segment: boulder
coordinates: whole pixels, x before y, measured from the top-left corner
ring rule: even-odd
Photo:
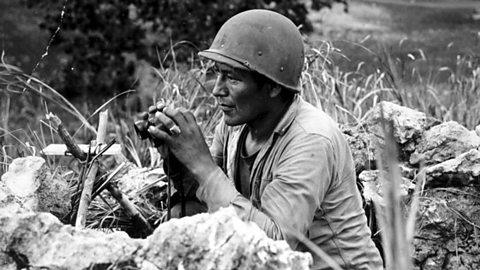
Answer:
[[[426,129],[439,123],[439,121],[435,119],[426,116],[426,114],[391,102],[382,101],[370,111],[368,117],[359,125],[364,129],[370,133],[374,134],[380,138],[385,138],[382,118],[383,119],[392,124],[393,132],[393,136],[396,142],[401,146],[400,150],[409,153],[414,151],[419,139],[421,138]]]
[[[313,259],[306,253],[292,252],[285,241],[274,241],[267,237],[265,233],[252,223],[245,223],[236,217],[233,208],[225,208],[220,213],[208,214],[201,214],[191,217],[175,219],[161,225],[149,238],[146,256],[152,263],[161,269],[173,269],[172,266],[182,265],[184,269],[308,269]]]
[[[38,206],[36,211],[44,212],[48,212],[54,215],[60,219],[64,218],[71,210],[71,194],[70,183],[65,180],[68,178],[56,171],[54,174],[48,173],[46,178],[42,182],[36,193],[38,200]]]
[[[415,164],[424,163],[424,165],[430,165],[440,163],[449,159],[454,158],[463,153],[472,149],[480,146],[480,137],[476,135],[476,133],[469,130],[455,121],[449,121],[436,126],[426,131],[421,141],[410,158],[410,163]]]
[[[67,214],[70,208],[70,195],[69,184],[61,177],[56,174],[52,175],[47,167],[44,159],[40,157],[31,156],[27,157],[14,159],[10,165],[8,171],[1,177],[0,186],[0,207],[4,208],[8,207],[13,210],[20,211],[43,211],[50,212],[60,218]]]
[[[367,170],[369,171],[364,171],[358,176],[363,185],[363,195],[366,201],[372,201],[378,205],[384,205],[383,194],[383,182],[381,178],[380,170]],[[415,189],[415,184],[413,184],[411,179],[402,176],[400,186],[400,195],[405,197],[411,193]],[[402,170],[402,175],[410,173],[407,169],[404,173]]]
[[[364,170],[376,169],[376,160],[378,148],[379,141],[373,134],[369,133],[356,129],[345,127],[341,127],[343,133],[350,147],[354,161],[356,173],[357,175]]]
[[[461,154],[457,157],[426,168],[426,187],[455,187],[473,185],[480,186],[480,151],[476,149],[472,149],[469,151]]]
[[[77,229],[69,225],[64,225],[55,217],[48,213],[37,213],[31,212],[14,215],[1,211],[0,217],[0,269],[21,269],[25,268],[34,269],[106,269],[110,267],[114,269],[127,269],[123,266],[136,266],[135,262],[131,261],[134,255],[140,248],[139,242],[128,237],[126,233],[118,232],[107,234],[98,231]]]
[[[40,186],[43,181],[46,177],[47,169],[44,158],[38,157],[30,156],[32,157],[18,158],[13,160],[9,167],[8,171],[3,175],[2,175],[1,179],[5,186],[14,195],[20,198],[25,198],[35,193]]]
[[[385,119],[392,123],[394,138],[400,148],[400,168],[402,183],[399,191],[404,197],[403,203],[408,204],[414,196],[419,196],[419,205],[414,242],[414,261],[415,269],[480,269],[480,201],[479,197],[480,187],[480,126],[472,131],[453,121],[440,124],[427,118],[421,113],[389,103],[382,103],[374,109],[363,123],[354,129],[343,129],[352,150],[357,169],[358,178],[363,184],[363,194],[368,204],[369,199],[378,206],[384,205],[383,192],[378,170],[374,170],[375,166],[363,166],[363,164],[373,163],[384,146],[384,137],[379,110],[379,106],[384,106]],[[414,178],[418,172],[418,165],[423,165],[425,170],[425,184],[420,195],[412,192],[415,186]],[[378,207],[376,217],[385,216],[382,207]],[[400,208],[404,211],[410,209],[406,204]]]
[[[0,269],[17,269],[29,267],[29,269],[141,269],[147,270],[172,269],[309,269],[313,259],[310,254],[292,251],[285,241],[275,241],[267,237],[265,233],[254,224],[241,221],[232,208],[224,208],[212,214],[206,213],[162,223],[148,239],[132,239],[122,232],[105,233],[87,229],[81,230],[68,225],[62,225],[53,215],[46,213],[32,213],[14,214],[0,210]]]
[[[8,170],[5,174],[1,176],[1,183],[0,187],[2,190],[3,198],[10,198],[8,201],[16,204],[27,211],[36,211],[38,208],[38,197],[36,193],[42,183],[46,178],[48,170],[44,159],[40,157],[28,157],[24,158],[20,158],[14,159],[10,165]],[[2,204],[7,204],[7,201],[2,200]]]

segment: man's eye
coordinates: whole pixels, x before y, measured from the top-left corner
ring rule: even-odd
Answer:
[[[233,82],[237,82],[240,80],[238,78],[229,74],[229,75],[226,76],[229,81]]]

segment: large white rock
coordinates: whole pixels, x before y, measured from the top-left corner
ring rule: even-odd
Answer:
[[[298,269],[308,269],[312,261],[310,254],[292,251],[285,241],[275,241],[271,239],[253,223],[244,223],[236,215],[233,208],[225,208],[211,215],[207,213],[181,219],[172,220],[161,225],[148,239],[146,258],[160,269],[171,269],[175,266],[181,265],[186,269]]]
[[[20,197],[27,197],[32,195],[39,187],[41,183],[47,172],[44,158],[38,157],[26,157],[24,158],[18,158],[13,160],[9,167],[9,169],[1,178],[2,182],[4,182],[5,186],[10,190],[13,195]]]
[[[8,170],[5,174],[1,176],[0,187],[0,208],[9,208],[13,211],[44,211],[54,213],[58,218],[67,214],[70,208],[70,194],[69,185],[64,178],[56,174],[52,175],[47,167],[44,159],[40,157],[29,156],[27,157],[14,159],[10,165]]]
[[[402,151],[410,152],[414,150],[418,140],[423,134],[425,130],[431,126],[436,124],[438,121],[432,118],[427,117],[426,114],[388,101],[382,101],[370,111],[368,116],[362,124],[360,125],[369,132],[373,133],[381,138],[385,138],[382,119],[392,124],[393,130],[393,136],[396,142],[402,147]]]
[[[358,176],[364,187],[363,190],[363,195],[366,201],[370,200],[373,201],[379,205],[384,205],[384,184],[386,181],[390,181],[390,179],[382,179],[382,173],[378,170],[368,170],[361,172],[359,176]],[[404,173],[402,168],[402,175],[400,184],[398,192],[401,196],[405,197],[414,190],[415,186],[409,178],[403,177]]]
[[[69,225],[63,225],[53,216],[47,213],[34,213],[14,214],[0,210],[0,269],[20,269],[28,266],[32,269],[66,269],[73,270],[96,269],[141,269],[148,270],[171,269],[285,269],[298,270],[309,269],[313,259],[310,254],[292,251],[285,241],[275,241],[267,237],[265,233],[252,223],[243,223],[232,208],[224,208],[212,214],[207,213],[180,219],[174,219],[159,226],[152,235],[145,239],[132,239],[122,232],[116,232],[108,234],[98,231],[77,229]]]
[[[433,127],[426,131],[422,139],[410,157],[410,163],[414,164],[423,163],[426,165],[436,164],[456,157],[463,153],[480,146],[480,137],[455,121],[449,121]]]
[[[448,187],[453,186],[458,187],[472,185],[480,185],[480,151],[476,149],[473,149],[462,154],[457,157],[426,168],[426,185],[430,187]]]
[[[1,183],[0,187],[2,196],[4,199],[9,195],[13,196],[18,203],[27,211],[36,211],[38,206],[38,199],[36,195],[36,192],[47,175],[47,169],[44,158],[39,157],[27,157],[21,158],[14,159],[10,165],[8,170],[5,174],[1,176]],[[6,202],[2,202],[3,205]]]

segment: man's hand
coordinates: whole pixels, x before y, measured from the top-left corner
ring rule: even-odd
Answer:
[[[177,109],[166,107],[162,111],[158,110],[155,112],[154,119],[155,126],[149,126],[148,131],[154,139],[164,142],[171,152],[195,177],[199,182],[205,177],[217,166],[214,162],[199,126],[198,125],[193,114],[185,109]],[[180,132],[175,132],[175,130]]]

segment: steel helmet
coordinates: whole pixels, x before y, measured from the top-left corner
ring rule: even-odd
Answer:
[[[298,29],[291,20],[284,16],[273,11],[258,9],[254,9],[237,14],[225,22],[216,35],[209,49],[199,52],[199,55],[217,62],[223,63],[238,68],[252,70],[265,76],[275,82],[291,90],[298,92],[301,90],[300,79],[304,61],[304,49],[302,37]]]

